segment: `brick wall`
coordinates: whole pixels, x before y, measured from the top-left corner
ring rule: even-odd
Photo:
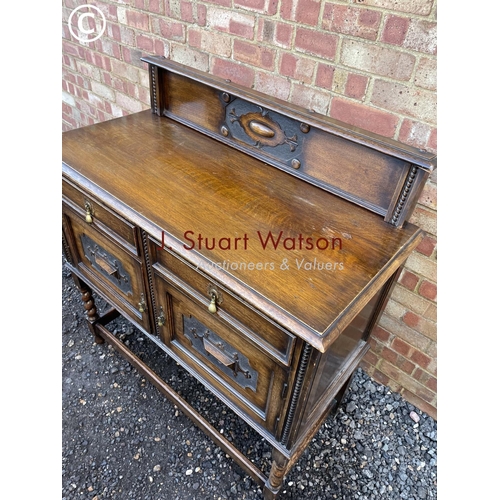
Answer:
[[[142,54],[157,54],[219,76],[371,131],[429,151],[436,152],[436,0],[431,0],[147,0],[63,0],[63,131],[139,111],[149,107],[148,75],[140,58]],[[388,385],[418,407],[436,417],[436,177],[434,173],[425,187],[411,221],[427,231],[427,237],[409,258],[371,341],[372,348],[363,362],[364,369],[377,380]],[[105,15],[107,23],[104,35],[95,42],[81,43],[72,37],[67,22],[73,8],[87,3],[97,6]]]

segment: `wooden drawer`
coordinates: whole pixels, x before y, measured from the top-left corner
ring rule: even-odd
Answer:
[[[228,290],[167,250],[163,250],[151,243],[154,267],[185,293],[197,300],[200,305],[206,310],[210,304],[211,296],[211,290],[215,287],[220,300],[217,306],[217,316],[239,329],[246,328],[245,334],[272,356],[285,365],[289,366],[296,338],[278,325],[271,322],[248,304],[243,302]]]
[[[250,339],[234,328],[195,303],[186,295],[155,272],[154,280],[156,292],[158,315],[164,315],[157,330],[161,339],[179,360],[214,392],[242,416],[249,416],[250,420],[274,435],[284,400],[288,370],[279,364]]]
[[[72,255],[73,264],[86,280],[106,297],[115,302],[124,314],[141,327],[148,329],[150,323],[147,310],[147,296],[144,281],[143,265],[138,258],[128,252],[112,240],[104,233],[98,231],[96,226],[82,221],[81,216],[73,211],[74,210],[63,203],[63,216],[65,220],[66,236]]]
[[[67,181],[63,180],[62,192],[63,194],[63,199],[84,220],[87,214],[87,207],[89,205],[93,220],[91,224],[104,233],[115,240],[134,254],[138,255],[138,247],[137,231],[135,226],[110,210],[101,203],[97,201]]]

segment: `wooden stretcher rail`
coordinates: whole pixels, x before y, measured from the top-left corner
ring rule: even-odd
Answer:
[[[261,486],[264,486],[267,479],[260,469],[255,466],[247,457],[222,435],[191,406],[180,396],[157,374],[150,368],[128,348],[121,342],[99,321],[94,324],[99,336],[100,336],[112,346],[144,376],[168,399],[180,409],[186,416],[226,453]]]

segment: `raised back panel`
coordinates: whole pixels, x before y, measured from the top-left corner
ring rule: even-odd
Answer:
[[[143,58],[150,66],[152,112],[160,116],[164,116],[182,123],[306,181],[344,198],[384,217],[387,222],[400,227],[409,216],[428,175],[435,165],[435,156],[323,116],[221,79],[158,57]]]

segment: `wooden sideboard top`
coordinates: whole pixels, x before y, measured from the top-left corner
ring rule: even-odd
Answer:
[[[422,238],[424,232],[409,223],[399,229],[385,222],[380,216],[226,145],[168,118],[157,116],[147,111],[63,133],[63,174],[65,178],[102,200],[119,214],[141,226],[161,244],[207,275],[213,278],[269,317],[322,351],[331,344],[382,284],[404,261]],[[198,249],[199,234],[212,246],[212,237],[223,248]],[[281,234],[276,250],[270,236],[277,241]],[[332,270],[324,268],[329,262]]]

